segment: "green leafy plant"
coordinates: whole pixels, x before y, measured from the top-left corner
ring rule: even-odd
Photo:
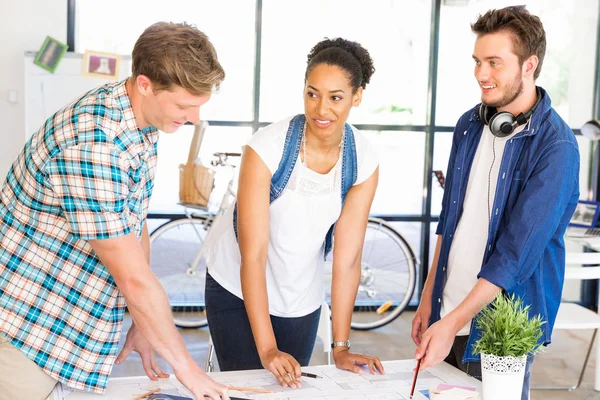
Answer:
[[[480,339],[476,341],[473,349],[475,354],[482,353],[498,356],[507,356],[520,357],[527,354],[533,354],[541,351],[539,340],[543,334],[541,328],[544,323],[540,315],[529,318],[529,312],[530,306],[524,306],[522,300],[513,295],[509,297],[500,293],[491,304],[483,309],[477,317],[476,325],[482,334]]]

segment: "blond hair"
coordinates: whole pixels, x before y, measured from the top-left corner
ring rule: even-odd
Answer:
[[[134,79],[141,74],[148,77],[156,90],[169,90],[173,85],[177,85],[187,90],[194,95],[206,95],[217,89],[225,77],[225,73],[217,58],[216,50],[206,35],[194,26],[184,23],[159,22],[148,27],[136,41],[132,54],[132,75]]]

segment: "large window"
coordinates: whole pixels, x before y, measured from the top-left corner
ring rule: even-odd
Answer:
[[[392,222],[406,237],[421,261],[420,280],[425,277],[435,241],[436,220],[441,208],[442,190],[434,179],[431,188],[425,179],[432,169],[446,171],[454,124],[463,113],[479,102],[480,94],[473,75],[472,51],[475,39],[469,24],[489,8],[499,8],[513,4],[514,0],[419,0],[415,1],[317,0],[293,1],[263,0],[173,0],[115,1],[67,0],[76,10],[75,26],[68,27],[75,32],[75,51],[92,50],[130,54],[136,39],[147,26],[158,21],[188,21],[207,33],[216,48],[227,75],[221,89],[202,110],[201,117],[212,123],[205,136],[200,156],[205,162],[214,151],[239,151],[256,128],[303,111],[302,95],[307,54],[314,45],[325,37],[342,37],[359,42],[368,49],[375,62],[376,70],[359,107],[352,110],[349,121],[363,130],[380,156],[380,183],[371,212]],[[546,88],[558,113],[576,130],[600,111],[592,108],[597,67],[599,0],[537,0],[525,1],[530,11],[541,18],[547,34],[547,53],[538,84]],[[151,212],[177,212],[179,165],[186,160],[193,129],[187,127],[174,135],[162,135],[159,146],[159,161]],[[582,199],[588,197],[590,141],[578,136],[582,159],[581,180]],[[108,21],[117,29],[99,29],[99,21]],[[432,23],[434,15],[439,15],[439,25]],[[429,115],[436,115],[429,126]]]
[[[547,47],[546,54],[537,84],[545,88],[551,97],[553,106],[566,122],[577,129],[593,115],[594,76],[596,68],[596,60],[598,12],[598,0],[581,0],[572,2],[557,0],[537,0],[524,2],[530,12],[540,17],[546,33]],[[453,126],[461,115],[480,101],[480,91],[474,76],[474,63],[472,57],[475,36],[471,31],[470,24],[489,9],[514,5],[514,0],[481,0],[475,1],[447,2],[452,5],[442,5],[441,10],[437,105],[436,110],[436,125]]]
[[[207,34],[217,50],[219,60],[226,72],[226,78],[219,91],[202,110],[202,118],[210,120],[239,121],[248,121],[252,119],[253,83],[255,36],[255,5],[253,1],[241,0],[199,1],[195,0],[171,0],[167,2],[160,0],[131,1],[113,0],[93,1],[83,0],[76,2],[76,36],[75,51],[83,53],[86,49],[124,54],[130,54],[137,38],[150,25],[159,21],[187,22],[194,25]],[[111,21],[109,25],[98,21]]]
[[[364,94],[361,106],[351,112],[350,123],[360,124],[424,125],[427,106],[427,88],[430,26],[428,22],[431,14],[431,1],[412,1],[410,7],[399,1],[367,2],[363,0],[312,0],[295,2],[272,0],[264,0],[261,56],[261,88],[260,117],[262,121],[275,121],[290,114],[303,112],[302,95],[307,56],[313,46],[326,37],[330,38],[341,37],[361,43],[370,53],[374,61],[376,70]]]
[[[161,134],[159,141],[158,154],[159,154],[154,188],[150,206],[150,211],[163,213],[168,212],[181,212],[182,208],[178,205],[179,197],[179,167],[186,162],[194,129],[190,126],[184,126],[175,134]],[[244,144],[250,139],[252,132],[251,128],[247,127],[209,126],[205,131],[199,156],[201,161],[208,166],[212,154],[216,152],[240,152]],[[209,206],[211,209],[217,208],[228,183],[232,172],[229,168],[221,168],[215,177],[215,189],[211,195]],[[231,163],[239,165],[239,160],[231,159]]]
[[[423,169],[424,165],[425,139],[424,132],[371,131],[370,131],[363,131],[376,151],[379,155],[380,171],[378,187],[371,210],[372,214],[385,215],[403,214],[408,215],[420,215],[422,208]]]

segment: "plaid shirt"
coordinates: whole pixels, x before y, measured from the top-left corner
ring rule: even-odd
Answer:
[[[0,332],[50,376],[72,388],[104,393],[115,358],[122,326],[125,302],[112,277],[96,256],[87,240],[113,238],[135,232],[139,239],[146,216],[155,174],[158,132],[154,127],[138,130],[124,81],[96,88],[54,114],[30,139],[12,166],[0,194]]]

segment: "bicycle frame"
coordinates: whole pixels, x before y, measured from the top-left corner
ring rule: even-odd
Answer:
[[[419,262],[410,245],[394,227],[380,219],[369,217],[365,239],[365,244],[369,243],[362,256],[360,281],[357,290],[354,313],[358,319],[353,319],[351,325],[353,329],[363,330],[376,328],[391,322],[403,311],[413,295],[416,282],[416,266]],[[157,228],[159,238],[165,232],[180,225],[191,226],[194,232],[187,233],[186,237],[196,235],[200,244],[197,250],[192,247],[189,251],[185,260],[179,263],[179,274],[191,277],[204,271],[204,266],[201,260],[205,254],[207,246],[202,245],[209,236],[214,226],[236,200],[236,166],[227,162],[227,157],[240,154],[224,153],[214,153],[215,159],[210,163],[215,167],[231,167],[230,179],[217,207],[212,206],[210,211],[205,208],[196,208],[184,204],[184,215],[166,223]],[[178,327],[198,327],[206,325],[205,317],[194,322],[194,318],[179,317]],[[332,273],[328,271],[327,265],[332,266],[329,256],[324,265],[325,272],[326,296],[330,296]],[[198,275],[194,279],[204,278]],[[379,254],[384,254],[383,260]],[[178,296],[180,291],[175,292]],[[180,307],[175,303],[175,307]]]
[[[227,155],[223,156],[219,155],[218,160],[214,160],[210,163],[214,166],[231,167],[231,176],[216,213],[207,213],[207,217],[204,224],[204,229],[209,232],[211,228],[228,209],[236,197],[236,193],[234,189],[235,171],[236,166],[227,162]],[[188,275],[193,275],[204,254],[205,246],[201,246],[191,265],[187,272]],[[186,216],[188,219],[192,219],[193,212],[191,212],[186,208]],[[192,225],[199,240],[203,241],[200,234],[194,225]]]

